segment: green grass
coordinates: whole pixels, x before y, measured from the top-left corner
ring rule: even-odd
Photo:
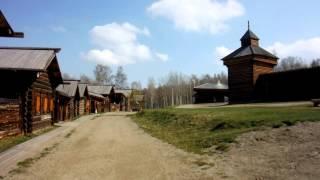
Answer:
[[[0,153],[3,152],[8,149],[14,146],[29,140],[35,137],[48,132],[56,128],[57,128],[57,126],[53,126],[42,130],[37,131],[34,133],[26,136],[22,135],[15,136],[11,137],[7,137],[0,140]]]
[[[154,136],[189,152],[199,153],[200,154],[205,153],[208,148],[213,147],[217,150],[224,151],[228,149],[229,143],[234,142],[236,137],[244,133],[251,131],[263,129],[266,127],[278,128],[284,126],[292,126],[298,122],[311,121],[320,121],[320,110],[312,107],[220,107],[222,108],[200,109],[174,109],[150,110],[146,110],[135,115],[133,118],[136,123],[147,132]]]

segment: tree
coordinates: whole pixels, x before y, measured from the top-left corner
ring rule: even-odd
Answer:
[[[135,90],[142,90],[142,86],[140,82],[138,81],[133,81],[131,84],[131,88]]]
[[[308,66],[307,64],[303,62],[302,58],[289,56],[290,57],[284,58],[283,58],[277,66],[276,65],[275,71],[285,71],[297,69],[309,67]]]
[[[113,82],[112,69],[108,66],[106,66],[98,64],[95,68],[94,72],[95,78],[97,83],[106,84],[112,84]]]
[[[80,82],[85,83],[92,83],[93,81],[91,78],[84,74],[83,73],[80,77]]]
[[[320,65],[320,58],[316,59],[314,59],[311,63],[311,67],[319,67]]]
[[[128,85],[127,80],[127,75],[126,75],[122,66],[119,66],[117,70],[116,75],[114,77],[115,82],[115,86],[119,88],[127,88]]]

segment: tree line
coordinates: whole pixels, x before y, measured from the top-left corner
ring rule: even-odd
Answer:
[[[125,72],[123,67],[121,66],[118,67],[116,72],[114,75],[111,67],[104,65],[97,64],[93,72],[94,74],[94,79],[93,79],[83,73],[80,77],[80,82],[94,84],[113,85],[114,85],[118,88],[124,88],[122,89],[129,88],[127,80],[127,76]],[[63,79],[67,80],[68,79],[74,79],[72,76],[66,73],[63,74]]]
[[[145,108],[155,109],[156,108],[164,108],[166,107],[193,103],[193,88],[202,84],[207,83],[218,83],[218,81],[224,84],[228,83],[227,75],[223,72],[217,74],[209,75],[211,74],[206,74],[202,76],[192,75],[190,76],[182,74],[183,73],[172,72],[158,82],[156,82],[153,78],[149,78],[147,86],[144,90],[145,100]]]
[[[166,107],[193,103],[193,88],[202,84],[209,83],[216,83],[219,81],[224,84],[228,84],[228,76],[223,72],[211,75],[207,74],[201,76],[193,75],[190,76],[179,73],[170,73],[159,81],[157,83],[153,78],[149,78],[147,86],[144,90],[145,100],[145,107],[153,109],[156,108],[162,108]],[[320,58],[312,60],[310,64],[306,63],[302,58],[298,57],[294,57],[290,56],[280,60],[278,65],[275,67],[274,71],[278,72],[281,71],[286,71],[303,68],[316,67],[320,66]]]

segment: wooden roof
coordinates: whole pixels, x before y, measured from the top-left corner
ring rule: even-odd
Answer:
[[[113,86],[109,85],[88,85],[88,89],[89,93],[91,93],[103,95],[109,95],[111,92],[113,88]]]
[[[225,89],[226,90],[228,89],[228,85],[223,84],[219,82],[217,83],[207,83],[194,87],[195,90],[201,89],[204,90],[221,90]]]
[[[78,85],[78,81],[64,81],[64,83],[59,85],[56,89],[56,91],[62,95],[69,97],[75,97],[77,93],[77,91],[79,91]]]
[[[258,55],[268,57],[275,59],[278,59],[278,57],[277,57],[266,50],[258,46],[247,46],[245,47],[241,47],[225,57],[221,60],[226,60],[238,58],[253,55]]]
[[[130,97],[132,93],[132,90],[130,89],[116,89],[115,92],[117,94],[122,94],[126,97]]]
[[[20,32],[15,32],[10,25],[4,15],[0,9],[0,37],[9,37],[22,38],[24,37],[24,33]]]
[[[249,29],[248,30],[243,36],[241,39],[241,40],[252,39],[259,40],[258,36]]]
[[[86,93],[86,90],[89,90],[87,88],[87,84],[83,84],[79,83],[78,85],[80,96],[80,97],[84,97]]]
[[[93,92],[89,92],[89,94],[90,96],[102,99],[105,99],[105,97],[100,94],[95,93]]]
[[[24,70],[37,71],[45,71],[53,60],[54,59],[56,58],[56,52],[58,52],[61,50],[57,48],[39,48],[17,47],[0,47],[0,69]]]

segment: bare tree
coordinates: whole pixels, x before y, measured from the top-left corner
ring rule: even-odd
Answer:
[[[320,67],[320,58],[316,58],[318,59],[314,59],[311,63],[311,67]]]
[[[180,73],[172,72],[165,77],[160,79],[160,82],[156,84],[156,82],[151,78],[148,83],[148,87],[144,90],[146,98],[146,102],[145,108],[162,108],[166,107],[179,105],[184,104],[189,104],[193,103],[193,88],[203,83],[218,83],[218,81],[224,84],[228,84],[228,78],[226,74],[222,73],[211,75],[207,74],[199,78],[195,75],[188,76]]]
[[[127,75],[126,75],[122,66],[119,66],[117,70],[116,75],[114,77],[116,87],[121,88],[127,88],[128,86],[127,79]]]
[[[131,84],[131,88],[137,90],[142,90],[142,86],[140,82],[138,81],[133,81]]]
[[[91,78],[84,74],[83,73],[80,77],[80,81],[84,83],[92,83],[93,81]]]
[[[282,59],[279,64],[275,67],[275,71],[279,72],[280,71],[286,71],[291,70],[305,68],[309,66],[307,64],[303,62],[302,58],[298,57],[288,56],[290,57],[284,58]]]
[[[95,68],[94,72],[95,78],[97,83],[106,84],[112,84],[113,82],[112,69],[108,66],[106,66],[98,64]]]

